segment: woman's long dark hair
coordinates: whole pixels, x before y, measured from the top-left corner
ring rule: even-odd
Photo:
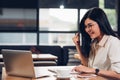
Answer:
[[[82,44],[82,48],[83,54],[85,57],[89,57],[90,48],[91,40],[90,36],[86,33],[85,28],[85,24],[84,24],[86,19],[88,18],[96,22],[97,22],[98,26],[99,24],[100,29],[103,33],[107,35],[111,35],[117,37],[117,36],[112,29],[110,25],[106,15],[104,11],[102,9],[98,8],[95,7],[95,8],[88,9],[90,10],[88,11],[87,12],[82,19],[79,25],[79,27],[82,37],[82,41],[83,39]]]

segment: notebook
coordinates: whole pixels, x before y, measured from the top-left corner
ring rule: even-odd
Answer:
[[[64,69],[68,69],[72,71],[69,73],[77,76],[77,77],[84,78],[95,77],[97,75],[93,74],[88,74],[80,72],[77,72],[72,70],[75,66],[63,66],[59,67],[52,67],[48,69],[50,72],[57,73],[57,70]]]
[[[58,67],[52,67],[47,70],[50,71],[54,73],[57,73],[57,70],[64,69],[68,69],[72,72],[69,73],[74,74],[81,74],[77,72],[72,70],[75,66],[62,66]]]
[[[7,49],[3,49],[1,50],[3,57],[4,64],[5,66],[6,72],[8,75],[19,76],[26,77],[37,78],[47,76],[49,76],[49,71],[47,71],[47,70],[43,72],[37,70],[40,70],[36,68],[38,67],[34,67],[32,56],[32,52],[31,51],[21,50],[13,50]]]

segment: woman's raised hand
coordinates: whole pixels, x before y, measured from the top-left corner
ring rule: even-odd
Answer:
[[[72,39],[75,45],[80,45],[80,37],[79,33],[76,33],[74,37]]]

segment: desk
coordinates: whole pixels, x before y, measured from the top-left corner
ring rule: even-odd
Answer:
[[[57,56],[55,56],[51,54],[32,54],[32,56],[34,63],[35,66],[53,66],[57,65]]]
[[[33,61],[34,60],[45,60],[43,61],[49,60],[47,61],[52,60],[54,61],[57,60],[57,56],[55,56],[51,54],[32,54]]]
[[[57,60],[57,56],[55,56],[51,54],[45,54],[47,53],[43,54],[44,53],[40,54],[32,54],[33,61],[34,60]],[[0,60],[3,60],[3,57],[1,53],[0,56]]]
[[[7,75],[4,68],[2,70],[2,79],[0,80],[59,80],[52,74],[54,73],[50,72],[49,71],[50,75],[49,77],[45,77],[36,79],[26,78],[21,77],[9,76]],[[88,79],[89,78],[85,79],[87,78],[81,78],[75,77],[75,73],[70,79],[71,80],[109,80],[105,78],[99,76],[91,77]],[[45,72],[43,71],[46,70],[53,68],[71,68],[69,67],[73,68],[75,66],[48,66],[50,67],[46,66],[48,67],[37,67],[39,72],[41,69],[41,72]],[[69,80],[67,79],[59,79],[62,80]]]
[[[51,54],[45,54],[47,53],[43,54],[44,53],[40,54],[32,54],[32,56],[34,63],[36,66],[47,65],[56,65],[57,63],[57,56],[55,56]],[[0,62],[1,60],[0,65],[4,66],[3,57],[1,53],[0,56]]]

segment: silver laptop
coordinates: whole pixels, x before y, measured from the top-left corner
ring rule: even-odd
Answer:
[[[32,52],[31,51],[19,50],[14,50],[6,49],[2,49],[1,51],[3,55],[3,59],[6,71],[7,74],[10,75],[17,76],[28,77],[37,78],[45,76],[49,76],[49,74],[47,73],[43,73],[43,74],[39,71],[36,69],[35,68],[33,62],[32,56]]]

